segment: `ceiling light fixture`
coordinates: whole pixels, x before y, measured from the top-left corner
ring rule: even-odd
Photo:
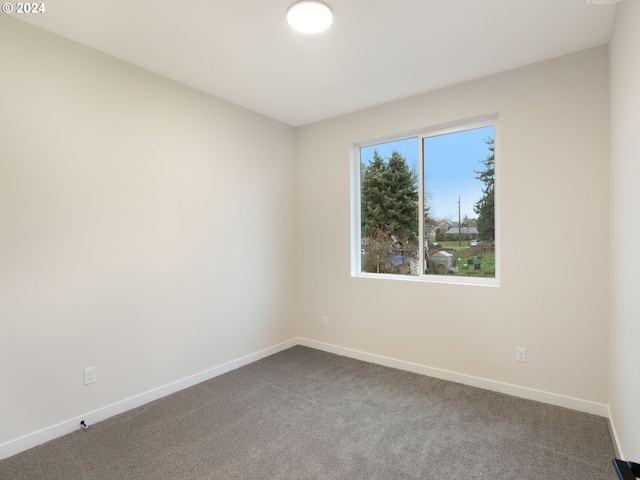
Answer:
[[[287,23],[295,30],[302,33],[318,33],[327,29],[333,23],[333,13],[331,7],[322,1],[316,0],[299,0],[291,5],[287,11]]]

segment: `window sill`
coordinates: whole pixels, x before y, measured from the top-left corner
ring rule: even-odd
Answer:
[[[352,278],[377,279],[384,280],[403,281],[427,283],[445,284],[490,287],[500,287],[500,283],[499,278],[448,276],[444,275],[431,275],[417,276],[405,275],[383,274],[361,273],[352,274]]]

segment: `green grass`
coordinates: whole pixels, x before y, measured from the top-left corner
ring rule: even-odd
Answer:
[[[481,269],[479,270],[474,270],[474,265],[467,265],[467,259],[470,257],[459,259],[457,263],[458,267],[458,272],[452,275],[458,276],[475,277],[484,277],[495,278],[495,252],[483,254],[480,261]],[[474,261],[477,261],[475,256],[473,256]],[[466,265],[469,268],[465,268]]]

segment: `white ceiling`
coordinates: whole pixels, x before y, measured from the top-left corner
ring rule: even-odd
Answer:
[[[298,126],[603,44],[608,42],[615,9],[615,5],[601,6],[588,5],[586,0],[326,0],[334,9],[335,19],[330,29],[318,35],[301,35],[288,28],[285,17],[286,10],[292,0],[95,0],[45,0],[46,13],[12,16],[293,126]]]

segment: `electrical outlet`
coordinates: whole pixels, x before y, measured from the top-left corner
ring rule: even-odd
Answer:
[[[329,326],[329,321],[327,316],[322,316],[321,320],[322,324],[322,326],[327,327]]]
[[[525,363],[526,361],[526,348],[520,347],[516,347],[516,361]]]
[[[94,367],[89,367],[91,368],[86,368],[84,371],[84,384],[87,385],[91,384],[96,382],[96,368]]]

